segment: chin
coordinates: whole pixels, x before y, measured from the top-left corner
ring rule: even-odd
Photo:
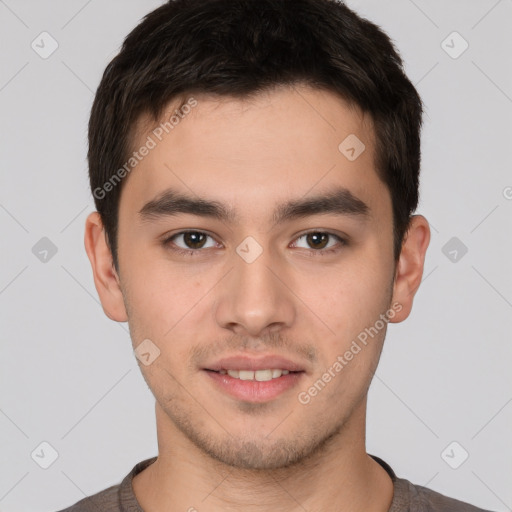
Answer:
[[[252,440],[237,438],[228,435],[224,439],[215,440],[208,436],[203,437],[199,432],[186,432],[187,437],[204,453],[211,458],[223,464],[234,468],[257,471],[262,470],[273,470],[303,466],[307,461],[312,462],[322,454],[326,448],[339,434],[339,428],[331,432],[326,432],[321,436],[318,430],[311,434],[294,436],[290,439],[279,439],[271,440],[267,438],[263,438]]]

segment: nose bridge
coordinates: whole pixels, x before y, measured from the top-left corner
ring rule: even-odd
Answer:
[[[295,311],[292,296],[282,282],[275,276],[279,274],[279,263],[276,256],[271,254],[267,247],[259,243],[252,237],[247,237],[236,248],[231,256],[233,267],[227,278],[217,303],[216,312],[217,321],[222,327],[234,330],[239,334],[259,335],[265,330],[287,327],[293,322]]]

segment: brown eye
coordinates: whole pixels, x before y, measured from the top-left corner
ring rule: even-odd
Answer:
[[[293,244],[293,247],[307,249],[312,253],[322,254],[335,252],[341,248],[341,246],[347,245],[346,240],[335,234],[327,232],[317,231],[312,231],[299,236]]]
[[[188,232],[183,235],[183,240],[189,249],[190,248],[197,249],[202,248],[204,244],[207,236],[203,233],[197,232]]]
[[[178,249],[176,250],[197,250],[199,253],[199,250],[217,246],[215,241],[209,234],[199,231],[194,231],[185,231],[175,234],[164,241],[164,245],[170,246],[175,245]]]
[[[322,249],[326,246],[329,239],[329,235],[325,233],[310,233],[306,235],[307,242],[313,249]]]

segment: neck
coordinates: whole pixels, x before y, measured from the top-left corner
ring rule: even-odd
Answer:
[[[362,403],[342,429],[329,439],[306,460],[292,466],[269,470],[251,470],[228,466],[204,453],[179,431],[161,408],[156,405],[159,454],[156,461],[133,479],[133,488],[138,501],[146,512],[155,512],[159,510],[176,510],[206,512],[241,510],[252,512],[260,512],[277,509],[287,512],[310,510],[337,510],[341,512],[388,512],[393,494],[393,484],[385,470],[365,452],[365,437],[366,403]]]

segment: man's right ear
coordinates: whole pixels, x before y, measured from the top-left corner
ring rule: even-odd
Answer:
[[[125,322],[128,318],[120,285],[120,281],[113,264],[112,254],[106,238],[106,235],[100,215],[97,211],[89,214],[86,220],[84,242],[86,251],[92,267],[95,285],[105,314],[111,319],[118,322]]]

